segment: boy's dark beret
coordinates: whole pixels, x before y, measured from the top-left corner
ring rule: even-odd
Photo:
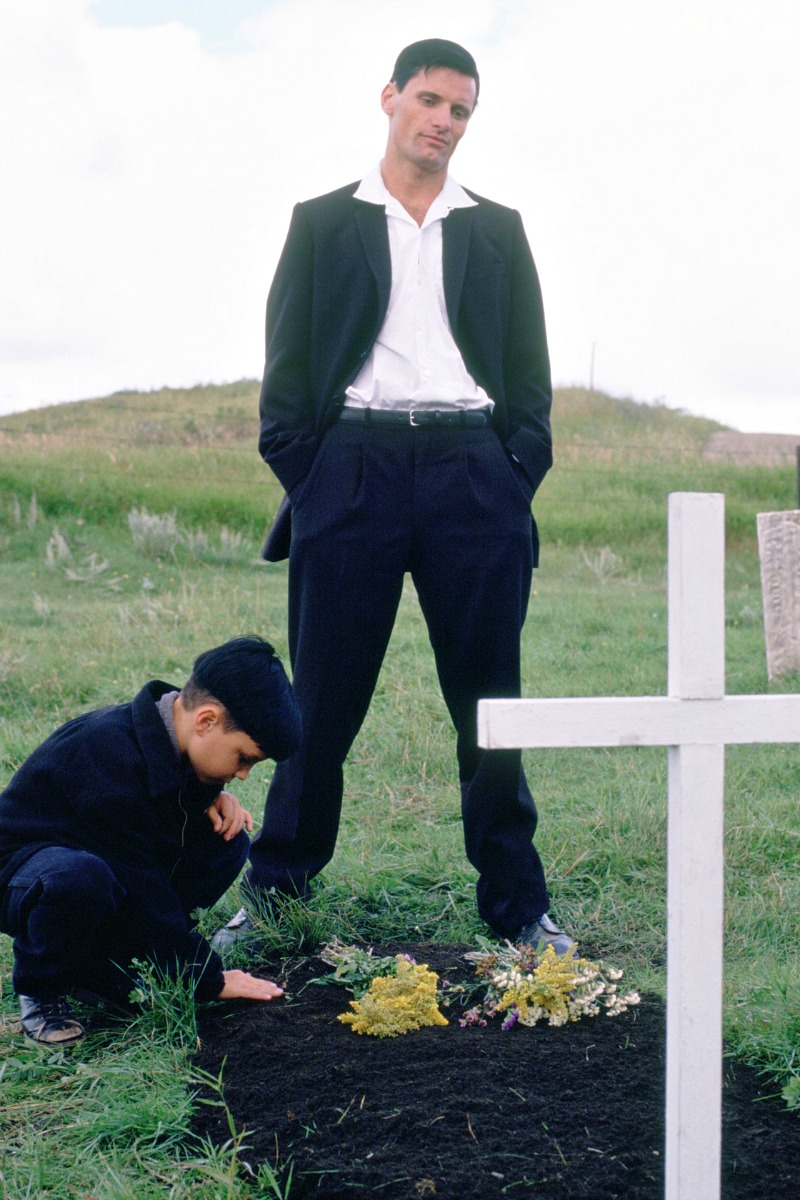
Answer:
[[[237,726],[256,742],[266,757],[279,761],[289,757],[299,746],[301,734],[301,718],[292,688],[282,664],[270,643],[255,635],[238,637],[198,656],[193,666],[192,677],[195,684],[206,691],[224,706]]]

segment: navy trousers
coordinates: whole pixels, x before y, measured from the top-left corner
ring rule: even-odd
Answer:
[[[87,851],[44,845],[12,876],[0,898],[0,929],[14,938],[13,984],[17,994],[49,997],[69,994],[76,987],[88,988],[111,997],[126,995],[132,985],[124,969],[133,957],[153,957],[167,971],[174,965],[174,953],[154,931],[159,926],[156,918],[151,926],[140,903],[127,904],[125,889],[104,858]],[[188,921],[194,909],[211,907],[234,882],[246,861],[249,840],[244,834],[227,843],[214,834],[209,823],[210,836],[183,857],[170,878]]]
[[[490,427],[441,429],[338,423],[326,434],[307,478],[292,495],[292,537],[289,574],[289,632],[294,688],[305,725],[301,750],[276,767],[267,799],[263,829],[252,845],[248,887],[301,894],[333,855],[340,818],[344,761],[367,712],[394,623],[406,571],[412,576],[426,622],[444,698],[455,727],[466,854],[478,872],[478,911],[500,936],[512,936],[548,909],[548,896],[541,861],[532,841],[538,816],[516,752],[485,752],[476,745],[477,700],[520,695],[520,636],[530,594],[534,535],[527,482]]]

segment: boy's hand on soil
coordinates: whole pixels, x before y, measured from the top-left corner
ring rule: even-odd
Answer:
[[[215,833],[221,835],[225,841],[230,841],[240,833],[245,827],[248,833],[252,831],[254,823],[253,818],[249,811],[243,808],[238,799],[234,794],[222,791],[205,813],[211,821]]]
[[[217,998],[223,1000],[239,998],[260,1001],[268,1001],[283,995],[283,989],[271,981],[256,977],[246,972],[239,970],[228,970],[223,972],[225,983]]]

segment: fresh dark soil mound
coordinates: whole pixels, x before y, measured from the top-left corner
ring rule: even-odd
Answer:
[[[286,986],[287,998],[263,1006],[218,1005],[203,1012],[196,1065],[217,1077],[224,1062],[225,1099],[239,1129],[248,1130],[241,1156],[255,1169],[259,1163],[294,1162],[290,1200],[314,1197],[329,1200],[375,1194],[393,1200],[470,1200],[528,1196],[540,1200],[662,1200],[664,1161],[665,1012],[661,1001],[652,997],[615,1019],[600,1016],[553,1029],[544,1024],[502,1032],[499,1019],[482,1028],[461,1028],[451,1009],[448,1028],[427,1028],[398,1038],[382,1039],[358,1035],[335,1018],[347,1009],[351,995],[339,986],[304,985],[329,971],[319,959],[306,962],[262,964],[258,970]],[[723,1069],[723,1200],[779,1200],[800,1195],[800,1121],[776,1098],[764,1099],[756,1073],[726,1060]],[[376,946],[378,954],[406,952],[452,982],[474,977],[460,956],[467,946]],[[222,1144],[231,1135],[222,1109],[200,1104],[193,1126]]]

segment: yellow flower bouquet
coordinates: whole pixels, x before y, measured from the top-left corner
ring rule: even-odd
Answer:
[[[406,954],[384,957],[333,940],[321,950],[322,960],[335,968],[334,974],[318,980],[347,986],[355,995],[348,1011],[337,1018],[358,1033],[389,1038],[427,1026],[445,1026],[449,1023],[439,1008],[460,1008],[463,1014],[457,1021],[461,1027],[486,1026],[490,1018],[502,1016],[502,1030],[509,1030],[516,1025],[531,1026],[545,1020],[550,1026],[561,1026],[585,1016],[617,1016],[641,1001],[637,992],[618,989],[623,972],[583,958],[558,957],[550,945],[543,951],[507,942],[502,946],[484,944],[482,948],[463,955],[475,968],[476,979],[469,984],[440,981],[438,975]]]

